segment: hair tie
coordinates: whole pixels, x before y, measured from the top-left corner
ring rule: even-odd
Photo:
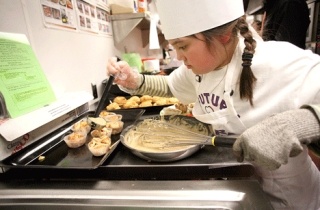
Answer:
[[[250,67],[251,66],[251,62],[249,63],[242,63],[242,66],[245,67]]]
[[[248,53],[244,52],[242,55],[242,60],[245,61],[250,61],[251,63],[253,56],[253,54],[252,53]]]

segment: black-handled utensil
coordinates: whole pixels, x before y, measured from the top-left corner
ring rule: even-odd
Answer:
[[[99,102],[96,110],[94,114],[94,117],[98,117],[101,112],[105,107],[103,106],[105,106],[105,102],[107,99],[112,85],[115,78],[113,77],[115,76],[110,75],[107,83],[105,87],[101,98]]]
[[[209,140],[207,144],[210,145],[221,147],[233,147],[233,145],[237,138],[236,136],[213,136],[211,139],[211,144]]]
[[[94,114],[94,117],[98,117],[101,112],[104,108],[105,104],[105,102],[108,98],[109,93],[112,85],[115,78],[113,75],[110,75],[106,85],[105,86],[102,96],[99,102],[96,110]],[[120,61],[120,58],[117,57],[117,61]]]

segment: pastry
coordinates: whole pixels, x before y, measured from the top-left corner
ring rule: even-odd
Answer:
[[[167,105],[167,99],[165,98],[161,98],[159,99],[152,105],[156,106],[160,106]]]
[[[70,134],[65,136],[64,139],[64,140],[68,147],[73,148],[77,148],[85,144],[87,135],[88,134],[82,131],[75,131]]]
[[[139,104],[140,102],[140,98],[137,96],[133,96],[129,98],[128,101],[133,101]]]
[[[161,97],[159,96],[153,96],[152,98],[152,102],[155,103],[156,101],[161,99]]]
[[[105,154],[109,151],[111,145],[111,141],[110,137],[104,136],[101,138],[93,138],[88,144],[88,148],[91,153],[95,156],[101,156]]]
[[[111,122],[107,122],[106,125],[107,128],[111,128],[112,130],[112,134],[117,134],[121,132],[123,128],[124,122],[122,121],[109,121]]]
[[[110,111],[112,110],[116,110],[121,109],[121,108],[118,103],[112,102],[114,103],[111,103],[105,108]]]
[[[181,112],[183,113],[187,113],[188,107],[188,105],[183,104],[179,102],[180,103],[177,103],[174,105],[176,109],[183,111]]]
[[[91,136],[94,138],[100,138],[98,137],[102,136],[102,134],[100,130],[98,130],[94,129],[96,130],[91,131]]]
[[[111,137],[112,133],[112,128],[110,128],[104,127],[103,129],[102,127],[101,134],[102,135]]]
[[[103,118],[104,117],[110,115],[114,115],[117,113],[106,111],[108,110],[104,110],[100,112],[99,117]]]
[[[143,102],[143,101],[152,100],[152,96],[148,95],[144,95],[140,97],[140,101]]]
[[[132,108],[136,108],[139,107],[138,103],[137,102],[128,100],[123,106],[124,109]]]
[[[168,104],[174,104],[179,103],[179,100],[178,99],[174,97],[171,97],[167,99]]]
[[[118,114],[114,114],[116,115],[108,115],[102,118],[104,119],[104,120],[108,122],[111,121],[117,121],[122,120],[122,115]]]
[[[127,99],[123,96],[118,96],[114,98],[113,102],[117,103],[120,107],[121,106],[124,105],[127,101]]]
[[[87,120],[88,119],[83,119],[73,125],[71,128],[72,131],[78,131],[82,130],[87,133],[89,133],[89,132],[91,129],[91,127]]]
[[[148,100],[141,102],[142,103],[138,106],[141,107],[148,107],[153,106],[152,101],[153,100]]]

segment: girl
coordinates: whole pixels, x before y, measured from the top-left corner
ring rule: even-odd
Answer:
[[[192,114],[200,121],[211,124],[217,135],[241,134],[247,129],[271,115],[291,109],[298,109],[302,104],[320,104],[320,57],[310,51],[305,51],[287,42],[263,41],[247,23],[245,19],[242,0],[188,0],[157,0],[156,4],[163,32],[166,39],[175,49],[178,57],[184,64],[167,76],[159,76],[141,75],[131,69],[125,61],[116,62],[116,58],[111,58],[107,66],[107,75],[115,75],[115,81],[123,91],[136,95],[176,96],[182,103],[186,104],[196,102]],[[320,209],[320,178],[318,170],[309,157],[307,147],[303,145],[301,151],[295,153],[295,157],[289,158],[288,163],[280,167],[272,162],[256,162],[254,158],[249,159],[256,167],[256,172],[264,190],[269,197],[275,209]],[[280,145],[270,139],[270,154],[275,149],[279,149]],[[265,151],[262,145],[255,151],[249,151],[257,156]],[[247,151],[243,150],[243,157],[247,157]],[[259,145],[258,138],[255,143]],[[291,148],[280,148],[286,150]]]

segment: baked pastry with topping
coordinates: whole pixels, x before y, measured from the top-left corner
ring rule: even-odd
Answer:
[[[106,116],[111,115],[115,115],[116,113],[105,110],[102,110],[99,115],[99,117],[104,118]]]
[[[88,119],[83,119],[73,125],[71,128],[72,131],[79,131],[83,130],[84,132],[89,133],[90,129],[91,131],[91,126],[87,120]]]
[[[70,134],[65,136],[63,140],[64,140],[68,147],[72,148],[76,148],[80,147],[85,144],[87,135],[87,133],[82,130],[77,131],[73,132]]]
[[[104,119],[106,122],[113,121],[121,121],[122,119],[122,115],[118,114],[114,114],[116,115],[109,115],[104,117]]]
[[[88,148],[91,153],[95,156],[101,156],[107,153],[110,149],[111,144],[111,140],[110,137],[104,136],[103,136],[99,138],[93,138],[88,144]]]
[[[112,133],[112,128],[109,128],[105,127],[103,128],[102,128],[100,132],[101,132],[101,135],[111,137]]]
[[[109,121],[111,122],[107,122],[106,125],[107,128],[112,128],[112,134],[117,134],[121,132],[123,128],[124,122],[122,121]]]

